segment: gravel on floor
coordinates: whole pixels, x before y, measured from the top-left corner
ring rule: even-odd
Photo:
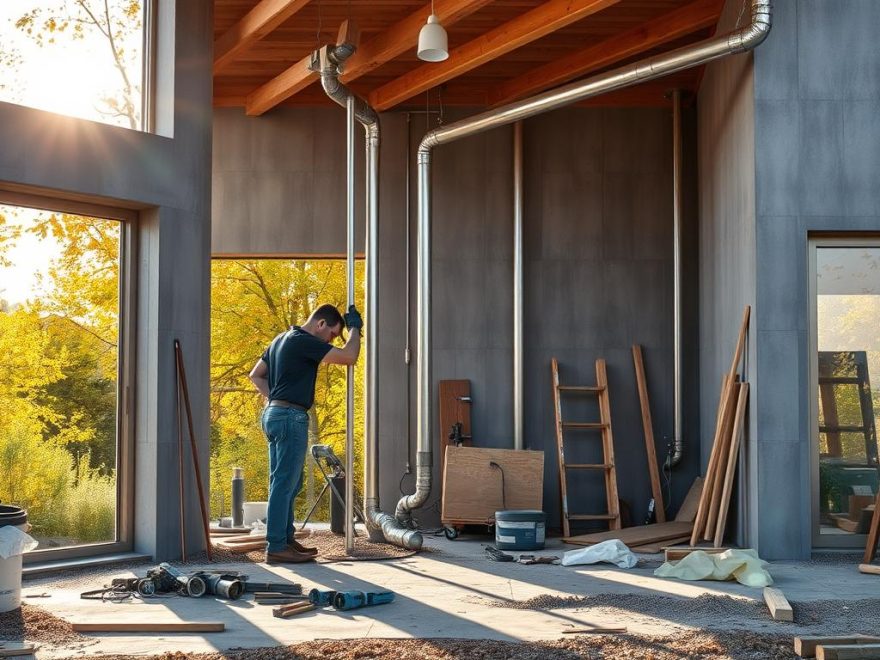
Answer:
[[[393,658],[397,660],[538,660],[611,659],[636,660],[669,660],[687,658],[699,660],[720,659],[751,660],[786,660],[795,658],[790,637],[761,635],[746,633],[715,633],[693,632],[671,636],[640,637],[626,634],[612,635],[576,635],[553,641],[524,643],[489,640],[427,639],[385,639],[318,641],[284,647],[232,650],[219,654],[166,654],[155,657],[167,660],[366,660],[376,658]],[[82,660],[135,660],[134,656],[96,656]]]
[[[33,642],[74,650],[97,643],[97,641],[81,635],[73,631],[71,624],[39,607],[23,603],[20,608],[8,612],[0,613],[0,641]]]

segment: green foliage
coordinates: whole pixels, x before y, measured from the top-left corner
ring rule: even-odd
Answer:
[[[331,303],[344,311],[347,293],[345,263],[337,260],[215,260],[212,265],[212,307],[211,318],[212,340],[211,373],[212,408],[211,493],[212,515],[230,512],[232,467],[244,467],[246,500],[266,501],[268,486],[268,456],[266,442],[259,423],[263,402],[247,376],[273,338],[291,326],[305,322],[310,312],[321,303]],[[315,404],[310,413],[310,443],[329,444],[344,461],[346,368],[321,364],[316,384]],[[364,359],[360,359],[355,371],[355,465],[356,487],[362,487]],[[297,519],[303,518],[320,486],[320,473],[308,457],[303,489],[296,506]],[[356,298],[363,309],[363,263],[358,263],[356,269]],[[326,499],[313,516],[315,520],[327,519],[329,512]]]

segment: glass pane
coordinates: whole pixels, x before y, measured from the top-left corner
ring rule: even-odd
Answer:
[[[211,338],[211,509],[213,518],[231,517],[231,481],[234,466],[244,469],[245,501],[266,502],[268,493],[268,457],[266,440],[260,427],[260,414],[264,401],[249,379],[248,374],[274,337],[292,325],[303,325],[313,308],[328,302],[344,312],[347,297],[346,264],[343,260],[237,259],[217,259],[212,262]],[[336,365],[321,365],[318,371],[314,404],[310,411],[309,445],[327,444],[344,465],[345,458],[345,412],[346,368]],[[363,483],[363,402],[366,344],[371,335],[367,331],[355,372],[355,487],[360,494]],[[312,458],[307,454],[301,490],[295,504],[295,519],[302,522],[324,485],[324,478]],[[329,490],[321,499],[309,521],[327,521],[329,517]],[[356,302],[363,311],[364,263],[359,260],[356,264]],[[334,345],[341,346],[343,340],[337,339]]]
[[[0,205],[0,476],[0,500],[27,508],[38,550],[116,540],[117,399],[120,235],[121,225],[117,221]]]
[[[139,0],[109,0],[105,6],[105,0],[17,0],[11,1],[0,2],[0,100],[66,115],[134,129],[142,129],[144,14],[143,3]]]
[[[816,264],[818,367],[818,425],[820,534],[853,534],[866,532],[878,487],[878,460],[877,419],[880,412],[880,393],[876,384],[880,375],[880,247],[844,247],[840,248],[817,248]]]

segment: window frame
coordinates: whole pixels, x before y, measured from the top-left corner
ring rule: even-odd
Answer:
[[[819,421],[818,419],[819,407],[816,387],[818,383],[818,321],[817,288],[817,253],[820,248],[880,248],[880,235],[857,232],[850,235],[839,234],[829,235],[808,235],[808,265],[809,291],[808,295],[809,331],[807,344],[809,372],[809,379],[807,391],[810,418],[809,422],[810,434],[809,440],[811,492],[810,512],[811,528],[811,544],[814,550],[825,549],[840,549],[863,550],[867,539],[867,534],[821,534],[819,501],[820,483]]]
[[[85,196],[75,200],[48,192],[35,193],[18,189],[18,186],[0,186],[0,204],[25,207],[46,211],[102,218],[120,221],[119,307],[119,335],[116,414],[117,449],[116,454],[116,539],[112,541],[92,543],[27,552],[22,558],[25,564],[77,558],[83,558],[133,550],[134,516],[135,385],[136,367],[137,226],[139,213],[135,210],[109,206],[104,203],[88,200]]]

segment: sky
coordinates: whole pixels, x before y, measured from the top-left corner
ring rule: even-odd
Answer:
[[[21,65],[15,68],[0,65],[0,101],[15,103],[70,116],[127,126],[127,120],[110,122],[96,110],[96,99],[119,87],[119,74],[113,67],[110,50],[104,38],[91,38],[75,41],[65,34],[59,35],[57,43],[39,47],[14,24],[18,19],[36,6],[53,7],[64,5],[64,0],[0,0],[0,51],[16,51],[22,59]],[[6,255],[13,263],[12,267],[0,267],[0,298],[14,304],[40,293],[35,289],[38,272],[46,273],[51,260],[60,253],[60,246],[50,237],[41,239],[27,233]],[[16,214],[9,214],[10,207],[0,207],[0,214],[6,215],[7,222],[31,224],[37,211],[20,208]]]

